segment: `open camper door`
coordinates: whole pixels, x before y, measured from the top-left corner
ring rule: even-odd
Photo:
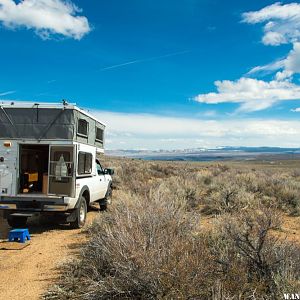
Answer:
[[[55,195],[71,197],[75,197],[75,180],[76,176],[75,171],[75,153],[76,153],[74,145],[66,146],[50,145],[49,153],[49,163],[48,186],[48,195]]]

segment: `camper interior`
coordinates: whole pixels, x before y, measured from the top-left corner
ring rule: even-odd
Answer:
[[[46,194],[47,192],[48,175],[49,155],[49,145],[30,145],[24,144],[20,146],[20,172],[19,176],[20,180],[19,183],[19,193],[42,193]]]

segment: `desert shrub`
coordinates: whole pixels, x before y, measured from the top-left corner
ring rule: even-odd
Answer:
[[[193,234],[198,231],[198,217],[192,214],[187,214],[183,203],[174,199],[165,199],[164,191],[159,190],[151,193],[148,199],[131,199],[125,202],[121,202],[115,208],[111,214],[105,214],[95,222],[90,230],[91,239],[82,252],[80,261],[69,265],[59,285],[45,296],[49,299],[95,299],[167,299],[206,298],[210,293],[209,287],[212,283],[209,275],[208,250],[201,241]]]
[[[280,222],[279,216],[271,209],[264,209],[261,211],[248,210],[236,216],[225,217],[222,221],[215,234],[210,236],[210,246],[222,283],[222,288],[228,295],[237,296],[243,299],[247,299],[253,296],[253,299],[281,299],[283,294],[284,290],[298,290],[300,277],[300,247],[289,242],[280,240],[273,235],[270,231],[278,229]]]
[[[299,178],[300,176],[300,170],[298,169],[294,169],[296,170],[292,170],[291,175],[292,177]]]
[[[235,179],[238,185],[243,186],[247,192],[254,193],[259,193],[260,191],[260,185],[262,180],[263,182],[264,175],[259,172],[255,172],[251,171],[253,172],[248,172],[237,174],[236,178]]]
[[[182,176],[178,182],[178,177],[173,177],[163,181],[160,185],[160,189],[164,189],[165,198],[174,199],[175,197],[179,201],[185,204],[187,210],[191,211],[195,211],[199,207],[200,203],[200,199],[202,195],[203,190],[197,186],[195,181],[191,177],[187,176]]]
[[[222,173],[218,167],[214,167],[212,171],[212,176],[203,177],[202,183],[198,181],[195,186],[202,189],[202,194],[207,196],[201,197],[201,202],[204,206],[204,212],[214,214],[221,214],[225,212],[232,212],[251,207],[257,207],[264,206],[268,207],[272,206],[296,216],[300,214],[300,181],[292,176],[292,173],[284,173],[265,171],[236,170],[228,168]],[[207,192],[203,193],[203,189]]]
[[[278,209],[290,212],[299,207],[299,180],[289,172],[283,172],[264,170],[236,169],[221,165],[213,165],[206,167],[183,163],[161,163],[132,160],[112,160],[111,166],[115,168],[117,185],[114,204],[110,211],[100,215],[89,229],[89,241],[82,250],[79,259],[68,263],[63,267],[60,282],[45,295],[46,299],[209,299],[217,300],[260,299],[281,299],[284,291],[299,291],[300,273],[300,246],[277,237],[276,231],[280,226]],[[217,214],[216,223],[205,228],[199,226],[200,211],[209,214]]]
[[[226,165],[225,165],[218,163],[218,164],[211,166],[213,176],[217,176],[223,173],[226,173],[230,168]]]
[[[163,178],[167,177],[171,175],[175,175],[176,174],[176,170],[172,164],[169,164],[155,163],[150,165],[150,169],[151,175],[157,178],[158,177]]]
[[[261,180],[260,184],[260,188],[261,194],[275,199],[275,203],[277,207],[286,211],[293,215],[298,215],[300,211],[300,182],[294,179],[290,175],[290,177],[281,176],[277,174],[273,174],[273,176],[268,177],[263,180]]]
[[[125,189],[128,191],[135,193],[142,193],[146,190],[147,192],[147,184],[149,180],[149,177],[146,169],[145,168],[145,172],[141,172],[141,168],[137,162],[131,162],[126,161],[124,162],[123,162],[115,168],[114,183],[114,187],[120,190],[121,189]]]
[[[185,204],[177,199],[168,199],[168,193],[163,186],[151,192],[147,199],[138,199],[133,195],[116,205],[112,213],[103,214],[90,228],[91,239],[83,249],[79,260],[66,264],[60,283],[44,296],[48,299],[191,299],[280,299],[284,290],[295,290],[299,289],[300,269],[299,247],[275,238],[270,232],[280,226],[277,215],[271,210],[256,211],[252,210],[243,211],[243,214],[227,216],[220,219],[218,226],[211,231],[200,231],[197,214],[187,212]]]
[[[258,200],[255,194],[248,189],[242,182],[237,180],[235,176],[236,174],[229,173],[225,176],[219,176],[214,179],[207,190],[206,196],[202,198],[203,200],[204,207],[202,211],[208,214],[217,214],[228,213],[237,211],[245,209],[249,207],[254,207],[258,206]]]

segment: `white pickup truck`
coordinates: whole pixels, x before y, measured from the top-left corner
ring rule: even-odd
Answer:
[[[67,104],[10,103],[5,105],[0,103],[0,210],[4,210],[4,216],[11,227],[25,227],[28,217],[38,214],[49,215],[54,215],[60,222],[69,223],[72,228],[79,228],[84,225],[89,205],[97,201],[103,211],[111,201],[113,169],[103,169],[99,160],[103,151],[105,126],[89,114],[75,106]]]

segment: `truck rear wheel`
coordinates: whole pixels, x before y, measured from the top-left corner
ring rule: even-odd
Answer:
[[[15,228],[19,228],[26,227],[27,219],[27,217],[20,217],[8,216],[7,221],[10,227]]]
[[[86,221],[87,211],[87,206],[86,199],[82,196],[81,195],[79,202],[80,200],[78,208],[76,208],[76,217],[75,221],[71,222],[70,223],[70,227],[74,229],[78,229],[83,227]]]

